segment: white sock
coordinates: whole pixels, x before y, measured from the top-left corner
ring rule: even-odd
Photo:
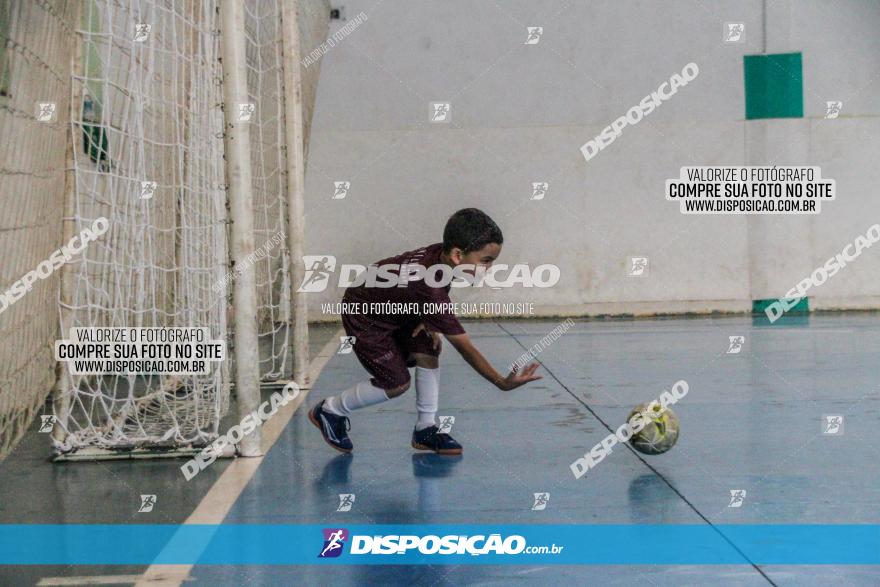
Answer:
[[[384,402],[389,399],[384,389],[379,388],[375,386],[369,381],[364,381],[357,384],[351,388],[340,394],[326,399],[322,407],[331,413],[342,416],[349,415],[352,411]]]
[[[416,407],[418,412],[418,419],[415,426],[416,430],[421,430],[429,427],[435,425],[435,417],[438,410],[439,400],[439,368],[431,369],[415,366]]]

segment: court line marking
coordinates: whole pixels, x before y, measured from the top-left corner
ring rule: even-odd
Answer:
[[[308,395],[310,388],[305,388],[295,400],[280,408],[276,415],[263,424],[261,445],[263,456],[248,458],[236,458],[225,470],[183,524],[221,524],[244,489],[255,474],[269,450],[277,441],[299,406],[303,403]],[[190,579],[189,574],[194,565],[167,565],[155,564],[149,566],[142,576],[137,577],[135,587],[180,587],[182,582]],[[343,329],[339,328],[311,361],[307,373],[310,386],[314,384],[330,358],[335,355]]]

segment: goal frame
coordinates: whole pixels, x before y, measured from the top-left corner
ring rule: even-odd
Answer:
[[[296,286],[303,278],[304,216],[304,126],[301,85],[299,25],[297,15],[299,0],[281,0],[281,58],[283,81],[282,93],[286,182],[286,214],[283,220],[289,257],[290,301],[289,323],[286,329],[287,343],[293,358],[292,378],[261,383],[257,308],[256,268],[246,260],[255,252],[250,126],[235,119],[237,104],[248,102],[245,17],[244,8],[239,0],[218,0],[222,78],[225,170],[229,228],[228,257],[237,270],[232,286],[233,327],[235,371],[233,387],[236,397],[238,421],[259,407],[262,390],[282,387],[292,381],[307,393],[308,328],[306,299]],[[203,450],[205,446],[186,446],[122,449],[83,447],[54,455],[54,461],[105,460],[191,456]],[[64,441],[71,412],[71,386],[66,363],[58,363],[52,399],[56,417],[51,437],[58,442]],[[77,147],[76,129],[72,116],[68,131],[67,158],[68,165],[62,231],[66,243],[75,232],[76,180],[75,151]],[[65,265],[60,272],[59,311],[60,335],[64,338],[73,324],[73,267]],[[262,456],[261,433],[258,427],[234,447],[228,447],[221,456]],[[78,42],[71,58],[71,73],[83,71],[83,43]],[[83,96],[80,84],[71,84],[70,111],[82,103]],[[80,2],[75,18],[79,23],[82,7]]]

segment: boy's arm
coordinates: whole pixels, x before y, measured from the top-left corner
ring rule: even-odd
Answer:
[[[495,370],[485,357],[480,352],[471,341],[467,333],[455,335],[446,335],[447,339],[470,365],[482,376],[503,391],[511,390],[524,384],[543,377],[534,374],[539,365],[535,363],[530,364],[520,372],[516,367],[505,377]]]

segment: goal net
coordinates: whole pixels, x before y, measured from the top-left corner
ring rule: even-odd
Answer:
[[[77,235],[100,218],[107,218],[110,229],[63,269],[60,311],[62,338],[74,327],[207,327],[215,339],[226,339],[227,287],[223,278],[228,269],[222,133],[223,123],[217,13],[213,2],[117,2],[88,0],[82,6],[80,70],[72,72],[73,203],[67,229]],[[170,448],[204,444],[218,434],[219,419],[228,407],[229,369],[216,362],[205,375],[163,376],[159,375],[75,376],[62,364],[55,447],[61,454],[90,448],[120,450]]]
[[[81,56],[72,77],[70,122],[73,135],[72,204],[65,234],[78,234],[99,218],[107,218],[110,229],[63,270],[60,306],[61,337],[75,327],[200,327],[210,329],[212,339],[227,339],[227,361],[210,363],[210,372],[197,375],[73,375],[64,365],[55,402],[57,425],[53,435],[56,452],[66,457],[173,453],[200,448],[218,436],[220,420],[228,408],[233,369],[232,284],[240,267],[231,267],[224,166],[224,122],[223,99],[217,0],[145,0],[121,3],[110,0],[85,0],[78,32]],[[245,46],[249,108],[245,113],[250,129],[254,254],[247,258],[256,275],[260,375],[263,382],[290,380],[292,367],[290,336],[291,259],[286,244],[287,193],[283,73],[280,0],[245,2]]]

